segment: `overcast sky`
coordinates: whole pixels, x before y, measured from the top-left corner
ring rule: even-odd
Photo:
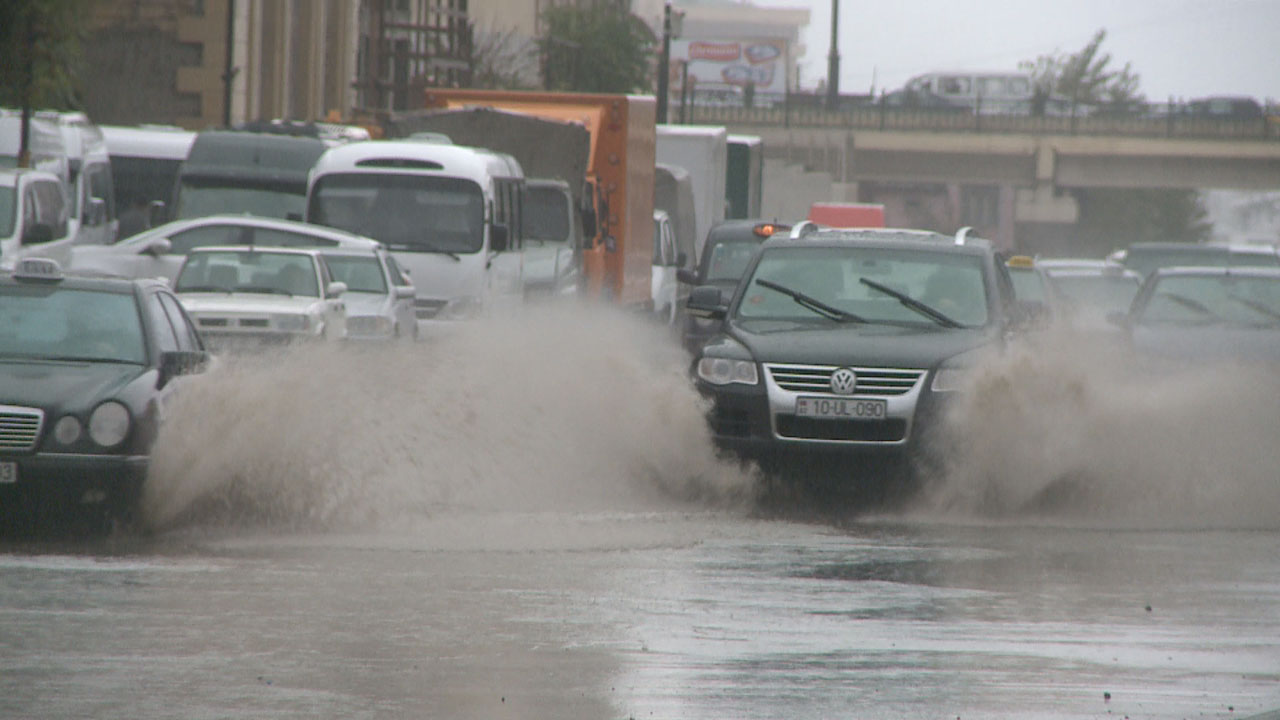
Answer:
[[[1141,90],[1152,101],[1220,94],[1239,94],[1280,101],[1280,0],[1067,0],[1055,3],[1033,0],[839,0],[841,92],[868,92],[874,80],[876,91],[896,89],[914,74],[947,69],[1014,70],[1020,61],[1056,51],[1074,52],[1082,48],[1099,28],[1109,32],[1102,48],[1118,67],[1128,62],[1141,78]],[[801,85],[809,88],[826,75],[830,38],[831,0],[752,0],[756,6],[810,7],[811,21],[805,40],[809,49],[801,68]]]

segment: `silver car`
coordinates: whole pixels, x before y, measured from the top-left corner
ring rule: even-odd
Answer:
[[[76,271],[94,271],[129,278],[163,278],[173,283],[188,253],[193,249],[216,246],[244,246],[322,248],[351,247],[366,250],[378,246],[378,241],[332,228],[286,220],[244,215],[215,215],[175,221],[141,232],[113,245],[84,245],[71,248],[71,268]]]
[[[321,254],[334,279],[347,285],[344,298],[347,314],[347,339],[359,340],[418,339],[418,327],[414,306],[415,288],[389,252],[379,247],[371,249],[341,248],[321,250]]]

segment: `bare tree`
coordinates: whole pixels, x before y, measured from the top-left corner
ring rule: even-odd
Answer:
[[[487,89],[535,89],[538,83],[539,65],[537,44],[533,38],[523,36],[514,28],[501,29],[495,27],[473,28],[471,68],[472,87]]]

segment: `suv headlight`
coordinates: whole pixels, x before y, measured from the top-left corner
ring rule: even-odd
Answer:
[[[121,403],[116,401],[106,401],[99,405],[90,416],[88,427],[90,438],[97,444],[105,448],[111,448],[121,443],[128,435],[131,423],[130,411]]]
[[[755,385],[759,382],[757,366],[746,347],[735,341],[728,339],[714,344],[714,354],[701,356],[696,367],[697,376],[704,381],[714,385],[727,385],[733,383]]]

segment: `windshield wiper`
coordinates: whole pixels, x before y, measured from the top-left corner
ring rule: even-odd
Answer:
[[[867,320],[855,314],[828,305],[808,295],[767,280],[756,279],[755,283],[769,289],[777,291],[790,297],[799,305],[818,314],[838,322],[849,322],[866,323]]]
[[[1251,299],[1232,294],[1228,294],[1229,298],[1253,310],[1274,320],[1280,321],[1280,312],[1261,302]]]
[[[961,328],[965,326],[947,315],[929,305],[885,285],[860,276],[859,281],[868,287],[893,297],[906,307],[932,320],[939,325],[948,328]]]

